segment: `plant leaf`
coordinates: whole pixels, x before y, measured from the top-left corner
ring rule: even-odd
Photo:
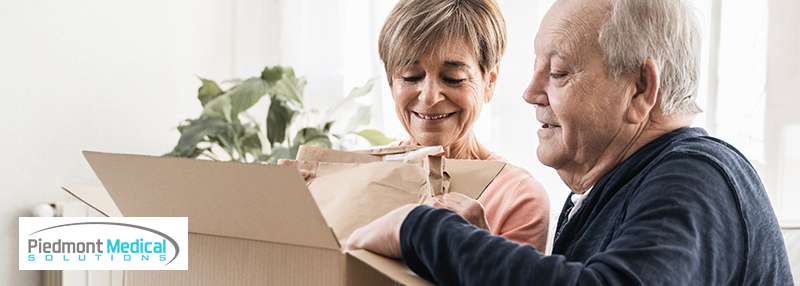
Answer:
[[[325,113],[325,118],[329,120],[333,120],[336,115],[341,115],[342,111],[346,112],[351,109],[358,104],[355,100],[368,94],[371,92],[374,86],[375,80],[374,78],[367,81],[364,85],[360,87],[356,87],[351,90],[347,97],[341,99],[329,109]]]
[[[180,128],[181,132],[181,136],[178,143],[168,155],[170,156],[183,157],[190,157],[199,155],[202,151],[198,153],[197,149],[197,144],[205,141],[207,137],[217,135],[225,132],[227,128],[227,123],[224,119],[212,117],[201,117],[200,119],[188,121],[188,124]]]
[[[270,92],[272,95],[281,97],[293,103],[299,107],[303,106],[302,98],[304,89],[306,84],[306,80],[302,78],[296,78],[292,68],[285,68],[284,70],[283,77],[279,80],[270,88]]]
[[[332,126],[335,122],[336,121],[329,121],[324,124],[323,125],[322,132],[325,133],[329,133]]]
[[[200,101],[202,106],[205,106],[208,102],[212,100],[225,92],[220,88],[218,84],[212,80],[207,79],[200,77],[199,78],[202,84],[198,90],[198,98]]]
[[[265,81],[269,84],[272,84],[283,78],[284,68],[280,66],[275,66],[273,67],[266,67],[262,70],[261,75],[261,79]]]
[[[331,140],[326,133],[319,129],[314,127],[307,127],[299,130],[295,136],[293,143],[297,147],[304,145],[309,145],[318,147],[331,148],[332,144]]]
[[[202,113],[201,117],[208,117],[224,119],[228,122],[232,122],[232,109],[231,98],[226,94],[218,96],[206,104]]]
[[[355,131],[359,127],[369,124],[371,119],[371,106],[360,106],[356,111],[356,113],[349,118],[347,125],[343,131],[341,131],[345,133]]]
[[[276,147],[272,149],[272,152],[270,157],[270,161],[271,163],[275,163],[280,159],[294,159],[295,155],[291,154],[291,151],[289,147],[283,146],[276,146]],[[296,155],[296,150],[295,153]]]
[[[331,121],[338,122],[332,130],[338,133],[350,133],[365,125],[369,124],[371,117],[371,107],[363,103],[356,101],[360,98],[371,93],[375,83],[375,79],[370,79],[362,86],[353,88],[349,95],[339,100],[330,108],[324,112],[323,122]]]
[[[246,80],[229,91],[225,95],[230,96],[231,108],[231,119],[238,122],[238,114],[252,107],[266,94],[267,90],[265,82],[259,78],[254,77]]]
[[[375,77],[367,81],[363,86],[353,88],[347,97],[348,98],[354,99],[369,94],[372,90],[374,86],[375,81]]]
[[[285,102],[276,96],[271,97],[271,102],[267,116],[267,138],[271,146],[275,146],[275,144],[284,142],[286,139],[286,130],[296,113],[295,111],[287,107],[284,103]]]
[[[385,145],[389,144],[395,140],[387,136],[380,131],[375,129],[365,129],[360,131],[352,134],[360,136],[368,141],[371,145],[376,146]]]
[[[263,154],[262,149],[262,143],[261,141],[258,127],[250,125],[243,128],[243,133],[240,139],[241,144],[241,148],[244,153],[253,156],[253,158],[259,158]]]

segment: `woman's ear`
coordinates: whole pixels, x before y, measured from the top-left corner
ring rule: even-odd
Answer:
[[[485,89],[484,102],[486,103],[490,102],[493,97],[496,85],[499,72],[499,64],[497,64],[490,70],[489,71],[487,75],[487,88]]]
[[[658,93],[660,89],[660,73],[659,68],[652,58],[647,58],[643,64],[637,80],[635,84],[635,90],[626,114],[626,120],[630,123],[640,123],[650,117],[651,113],[658,102]]]

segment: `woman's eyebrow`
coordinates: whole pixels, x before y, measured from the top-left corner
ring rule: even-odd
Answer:
[[[461,61],[455,60],[446,60],[445,62],[444,60],[444,65],[448,68],[461,69],[465,70],[469,70],[471,68],[467,64]]]

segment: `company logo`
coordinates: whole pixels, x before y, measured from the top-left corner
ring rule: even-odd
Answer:
[[[128,217],[106,218],[66,217],[43,218],[37,217],[19,217],[19,270],[188,270],[188,227],[187,217]]]

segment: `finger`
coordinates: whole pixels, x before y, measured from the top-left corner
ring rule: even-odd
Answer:
[[[345,252],[363,248],[363,245],[365,240],[364,236],[369,231],[365,229],[370,225],[366,225],[359,228],[354,231],[348,238],[345,243],[344,248]]]
[[[457,205],[461,208],[465,208],[464,209],[472,207],[477,203],[477,201],[460,193],[454,193],[456,192],[452,193],[448,193],[446,197],[445,198],[449,204],[453,205]]]
[[[303,178],[307,181],[313,178],[314,176],[314,175],[311,171],[300,169],[299,170],[299,171]]]
[[[451,192],[446,194],[445,193],[444,197],[449,199],[456,200],[462,200],[466,199],[471,200],[471,198],[463,194],[456,192]]]

